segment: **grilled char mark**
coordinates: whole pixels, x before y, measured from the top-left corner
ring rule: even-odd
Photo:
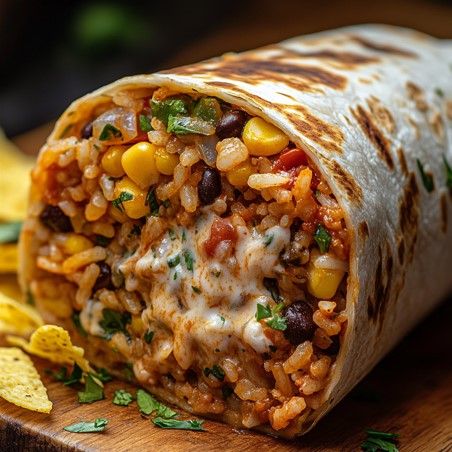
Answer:
[[[364,221],[360,223],[358,229],[358,233],[361,239],[364,240],[368,238],[369,236],[369,230],[368,223],[365,221]]]
[[[394,170],[394,163],[390,151],[390,142],[386,137],[379,129],[373,121],[369,113],[362,107],[358,105],[355,110],[351,109],[353,115],[363,131],[368,138],[375,146],[381,159],[386,163],[389,169]]]
[[[443,233],[447,233],[448,223],[448,210],[446,194],[444,192],[441,196],[440,200],[441,220],[441,229]]]
[[[346,88],[347,82],[346,78],[341,75],[335,73],[313,65],[304,65],[278,61],[278,59],[270,58],[266,60],[260,60],[256,58],[246,57],[228,57],[217,60],[212,60],[202,64],[193,66],[184,66],[172,71],[162,71],[179,75],[198,74],[200,73],[209,75],[213,77],[217,77],[244,82],[250,85],[257,85],[261,82],[271,81],[272,82],[277,82],[303,92],[319,92],[324,87],[342,91]]]
[[[400,168],[404,176],[408,177],[409,173],[407,164],[403,148],[398,148],[397,151],[397,153],[400,165]]]
[[[386,44],[378,43],[369,40],[360,36],[350,36],[351,40],[355,42],[365,48],[379,53],[395,56],[410,58],[417,58],[417,55],[413,52],[401,48]]]
[[[373,293],[367,298],[367,308],[368,316],[372,321],[377,322],[379,331],[381,331],[388,305],[391,298],[391,291],[393,284],[393,271],[394,261],[388,241],[386,243],[386,251],[384,255],[380,245],[378,252],[378,263],[374,280],[374,288]]]

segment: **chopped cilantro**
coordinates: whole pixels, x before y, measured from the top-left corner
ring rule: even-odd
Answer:
[[[148,344],[151,343],[152,340],[154,336],[154,331],[148,329],[145,333],[143,337],[145,342]]]
[[[137,389],[137,404],[141,413],[148,415],[154,413],[158,416],[166,418],[172,418],[178,415],[177,413],[167,406],[159,402],[149,393],[142,389]]]
[[[361,444],[361,449],[366,452],[375,452],[379,451],[388,452],[398,452],[398,449],[396,443],[399,434],[388,433],[371,430],[366,430],[367,436],[366,440]]]
[[[145,115],[141,114],[139,115],[139,119],[140,129],[144,132],[148,132],[154,130],[151,124],[151,121],[149,117]]]
[[[272,314],[271,309],[268,305],[264,305],[260,303],[257,303],[257,310],[255,316],[256,320],[258,321],[271,317]]]
[[[81,368],[75,362],[71,375],[63,380],[65,386],[70,386],[74,384],[79,383],[83,375],[83,372]]]
[[[436,87],[434,91],[436,92],[434,93],[440,97],[444,97],[444,92],[441,88],[437,87]]]
[[[225,377],[225,373],[223,369],[219,366],[215,364],[215,365],[212,366],[212,368],[205,368],[204,370],[204,374],[207,378],[209,375],[213,375],[216,378],[221,381],[223,381]]]
[[[85,386],[84,391],[78,392],[78,399],[79,403],[91,403],[103,399],[104,395],[103,388],[95,382],[94,377],[90,374],[85,375]]]
[[[186,420],[166,419],[159,417],[157,417],[151,421],[157,426],[161,428],[172,429],[177,429],[197,431],[204,431],[203,426],[203,421],[195,420]]]
[[[121,406],[128,406],[133,400],[134,399],[132,395],[128,392],[122,389],[120,389],[115,391],[113,400],[113,404]]]
[[[119,196],[115,199],[112,201],[112,205],[116,208],[122,212],[124,212],[123,202],[129,201],[133,199],[134,197],[131,193],[127,192],[121,192]]]
[[[168,122],[169,116],[182,115],[188,113],[188,105],[184,100],[176,98],[167,98],[161,101],[152,101],[151,103],[152,115],[161,121],[167,126]]]
[[[99,368],[96,374],[93,375],[103,383],[111,381],[113,378],[108,371],[104,368]]]
[[[106,427],[108,423],[108,419],[98,418],[91,422],[84,422],[84,421],[77,423],[64,427],[64,430],[74,433],[87,433],[102,432]]]
[[[99,246],[106,247],[108,246],[111,240],[110,238],[100,235],[96,235],[94,238],[94,243]]]
[[[176,271],[173,276],[173,280],[176,280],[178,276],[178,272]]]
[[[196,286],[193,286],[192,284],[192,288],[193,292],[195,292],[197,294],[201,294],[202,292],[200,288]]]
[[[196,104],[193,110],[193,114],[194,116],[212,124],[213,125],[217,125],[221,116],[221,108],[219,102],[215,98],[209,97],[202,97]]]
[[[274,238],[274,234],[264,235],[264,246],[267,247],[271,244]]]
[[[167,263],[169,268],[173,268],[180,264],[180,255],[178,254],[170,258],[168,258]]]
[[[278,283],[276,279],[272,278],[265,277],[263,280],[264,287],[269,291],[272,298],[275,302],[279,302],[282,301],[282,297],[280,296]]]
[[[286,319],[279,314],[284,307],[284,303],[279,303],[271,308],[267,305],[263,305],[258,302],[255,317],[258,322],[263,319],[267,319],[267,325],[276,330],[283,331],[287,328]]]
[[[168,118],[167,133],[173,133],[177,135],[198,134],[207,136],[211,135],[215,132],[215,128],[208,122],[201,119],[187,116],[176,116],[170,115]]]
[[[173,241],[176,239],[176,235],[173,229],[169,229],[168,232],[169,236],[172,242]]]
[[[58,381],[63,382],[67,379],[67,368],[63,366],[57,371],[53,371],[50,369],[45,369],[45,373],[51,376],[54,380]]]
[[[99,136],[99,140],[102,141],[110,140],[113,138],[122,138],[122,132],[111,124],[106,124],[101,132]]]
[[[131,314],[127,312],[123,313],[109,309],[110,308],[104,308],[102,312],[103,318],[100,320],[99,325],[105,332],[104,339],[110,340],[114,334],[119,332],[125,334],[128,338],[130,335],[126,328],[131,321]]]
[[[223,325],[224,325],[224,324],[226,320],[222,315],[219,315],[219,317]]]
[[[147,193],[145,205],[149,205],[151,215],[154,216],[159,216],[159,206],[155,193],[155,188],[151,187]]]
[[[81,323],[80,316],[80,312],[74,311],[71,317],[72,321],[78,332],[82,337],[87,337],[87,333],[85,329],[83,327]]]
[[[0,224],[0,243],[17,242],[22,226],[22,222],[11,222]]]
[[[189,250],[185,250],[183,253],[184,260],[188,271],[193,271],[194,265],[194,260],[192,254]]]
[[[419,171],[421,175],[422,181],[425,188],[429,193],[433,191],[434,189],[434,182],[432,174],[428,173],[426,173],[423,167],[423,165],[419,159],[417,159],[417,164]]]
[[[324,253],[328,252],[331,242],[332,239],[330,233],[320,224],[318,224],[314,234],[314,239],[316,242],[319,248],[321,253]]]
[[[443,154],[443,159],[446,170],[446,184],[448,188],[452,190],[452,169],[447,160],[445,156]]]
[[[186,233],[185,228],[182,232],[182,241],[185,242],[186,240]]]

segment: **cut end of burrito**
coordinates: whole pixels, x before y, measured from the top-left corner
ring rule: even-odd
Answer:
[[[255,428],[291,437],[306,429],[325,400],[346,325],[346,284],[349,262],[349,239],[343,212],[326,181],[303,149],[269,121],[216,97],[176,91],[167,87],[121,89],[112,96],[82,108],[74,122],[60,126],[42,150],[33,177],[30,213],[21,242],[28,256],[24,282],[46,319],[72,329],[92,362],[123,378],[129,376],[158,396],[193,413],[221,420],[240,428]]]

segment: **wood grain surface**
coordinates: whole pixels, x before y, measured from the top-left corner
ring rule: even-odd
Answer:
[[[356,388],[329,414],[323,419],[315,430],[305,436],[290,442],[251,432],[236,431],[227,426],[209,421],[204,424],[206,432],[191,432],[159,429],[139,415],[135,402],[127,407],[112,405],[112,395],[117,388],[124,388],[134,392],[136,388],[119,381],[106,383],[106,400],[82,405],[76,401],[77,391],[52,380],[43,370],[50,364],[40,359],[33,359],[48,389],[50,399],[54,402],[54,409],[50,415],[29,412],[0,400],[0,451],[5,452],[30,451],[142,451],[257,451],[288,451],[295,450],[316,452],[333,451],[356,451],[365,437],[366,427],[400,434],[400,451],[441,452],[452,451],[452,368],[451,351],[452,347],[450,323],[452,316],[452,299],[449,299],[427,319],[372,371],[368,377]],[[108,418],[109,424],[104,433],[78,434],[63,431],[63,427],[82,420],[92,420],[98,417]]]

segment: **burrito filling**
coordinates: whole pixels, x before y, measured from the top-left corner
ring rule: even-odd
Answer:
[[[323,401],[346,326],[345,306],[349,240],[342,211],[329,186],[305,152],[277,128],[263,119],[213,97],[173,92],[165,88],[122,91],[89,110],[64,130],[60,139],[46,144],[33,175],[35,191],[32,196],[31,215],[37,253],[35,277],[28,283],[39,307],[55,322],[73,324],[79,343],[84,344],[89,358],[123,377],[129,373],[140,385],[192,412],[225,421],[237,427],[273,429],[289,435],[296,433]]]

